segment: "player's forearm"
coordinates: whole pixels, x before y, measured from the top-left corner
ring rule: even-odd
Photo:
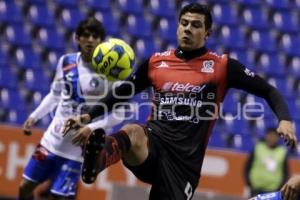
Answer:
[[[129,79],[119,86],[114,89],[103,99],[99,102],[99,105],[92,107],[89,113],[87,114],[90,116],[91,120],[99,116],[101,116],[106,112],[110,112],[115,104],[115,103],[124,102],[128,101],[130,99],[136,94],[151,86],[151,84],[148,77],[148,60],[147,60],[141,64],[138,68],[138,69]]]
[[[289,112],[287,104],[284,99],[282,95],[278,92],[278,90],[273,87],[271,90],[269,90],[265,97],[264,97],[273,111],[277,117],[279,121],[284,120],[290,121],[292,120]]]
[[[46,95],[40,104],[30,115],[31,118],[35,119],[35,121],[36,121],[40,119],[46,115],[53,110],[54,110],[54,107],[56,107],[59,101],[59,97],[55,96],[51,91],[48,95]]]
[[[133,90],[132,85],[133,84],[127,84],[130,82],[126,83],[125,83],[114,89],[114,91],[109,92],[107,96],[103,99],[102,98],[98,105],[91,107],[90,111],[88,112],[88,116],[89,114],[91,120],[103,115],[104,114],[111,111],[116,103],[125,102],[132,98],[137,91]]]
[[[93,131],[99,128],[108,129],[109,129],[119,124],[124,121],[125,117],[125,108],[123,107],[121,107],[114,110],[113,111],[113,112],[106,116],[102,119],[100,119],[88,124],[87,126]]]
[[[279,120],[286,120],[290,121],[291,119],[288,109],[288,107],[282,96],[277,89],[272,86],[266,81],[251,71],[246,69],[242,64],[237,61],[233,59],[229,59],[228,64],[228,83],[229,87],[237,88],[238,89],[242,89],[250,93],[265,99]]]

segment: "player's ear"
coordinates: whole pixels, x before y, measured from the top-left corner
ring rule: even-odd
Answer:
[[[207,40],[211,34],[212,33],[211,29],[207,31],[206,30],[205,40]]]

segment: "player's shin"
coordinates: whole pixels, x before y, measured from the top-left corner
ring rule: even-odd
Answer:
[[[101,153],[100,159],[101,165],[100,171],[101,171],[113,164],[121,160],[122,154],[128,152],[128,151],[130,147],[130,141],[128,136],[125,131],[120,131],[110,136],[106,137],[105,147]]]

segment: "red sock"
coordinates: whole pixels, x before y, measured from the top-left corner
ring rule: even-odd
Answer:
[[[118,162],[121,158],[123,153],[125,153],[129,151],[131,145],[129,137],[125,131],[121,130],[109,136],[106,136],[105,146],[104,147],[100,153],[100,156],[98,161],[99,163],[99,172],[100,172],[109,166],[114,164]]]

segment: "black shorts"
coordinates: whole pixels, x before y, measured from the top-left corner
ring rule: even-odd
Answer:
[[[149,154],[145,162],[138,166],[130,166],[123,160],[124,165],[139,179],[144,182],[151,184],[152,186],[149,199],[152,200],[189,200],[191,199],[198,184],[199,178],[199,172],[192,172],[187,168],[185,164],[179,162],[172,156],[170,151],[168,151],[166,146],[161,144],[159,140],[155,135],[151,133],[153,130],[146,127],[145,130],[148,136],[149,146]]]

